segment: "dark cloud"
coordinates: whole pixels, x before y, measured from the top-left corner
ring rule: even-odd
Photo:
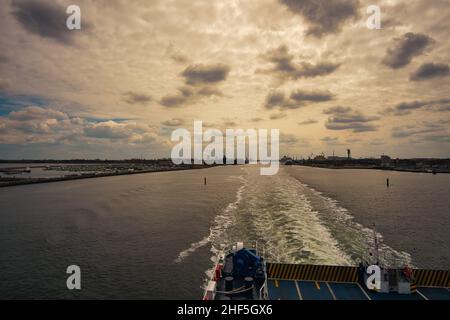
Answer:
[[[333,99],[333,95],[331,92],[327,91],[310,91],[298,90],[296,91],[291,93],[290,97],[292,100],[299,101],[321,102],[329,101]]]
[[[223,94],[218,88],[214,87],[203,87],[197,91],[197,93],[198,95],[210,97],[211,96],[223,96]]]
[[[323,111],[324,114],[332,114],[343,113],[347,113],[351,111],[352,109],[349,107],[336,106],[334,107],[328,108]]]
[[[447,64],[439,63],[424,63],[414,72],[410,75],[410,80],[415,81],[426,80],[434,78],[447,76],[450,75],[450,69],[448,65]]]
[[[265,105],[266,108],[269,109],[275,108],[284,104],[286,99],[284,93],[282,92],[275,91],[270,93],[269,93],[266,98]]]
[[[180,75],[185,78],[186,84],[193,85],[203,85],[214,84],[226,80],[227,77],[231,69],[228,65],[222,64],[206,65],[200,64],[188,66]]]
[[[356,132],[360,132],[377,131],[377,126],[373,122],[380,119],[376,116],[367,116],[358,111],[356,111],[350,108],[340,107],[335,107],[324,110],[324,113],[330,115],[325,123],[325,127],[330,130],[351,130],[356,133]]]
[[[412,143],[446,143],[450,142],[450,134],[448,131],[448,124],[450,121],[449,119],[438,119],[440,120],[429,121],[425,121],[421,123],[417,123],[410,125],[406,125],[392,128],[392,137],[397,138],[406,138],[413,137],[410,141]]]
[[[374,146],[378,146],[386,144],[384,140],[382,139],[376,139],[372,140],[369,144]]]
[[[26,121],[38,119],[50,119],[63,120],[68,118],[67,114],[63,113],[63,112],[52,109],[39,107],[40,106],[27,106],[17,111],[13,111],[9,113],[8,118],[14,120],[22,121]]]
[[[426,109],[432,111],[439,112],[443,112],[450,111],[450,99],[438,99],[436,100],[418,100],[407,102],[402,102],[392,107],[387,108],[384,113],[389,114],[393,114],[397,116],[401,116],[410,114],[413,110]]]
[[[168,57],[175,62],[179,63],[180,64],[185,64],[189,62],[189,58],[179,50],[175,48],[176,47],[172,44],[171,44],[167,47],[166,51],[165,56]]]
[[[398,111],[403,112],[401,111],[406,111],[418,109],[426,105],[427,105],[428,102],[424,101],[412,101],[410,102],[403,102],[395,106],[395,109]]]
[[[346,143],[350,143],[349,144],[353,143],[357,143],[362,141],[362,139],[358,138],[354,138],[350,137],[352,138],[347,138],[346,141]]]
[[[151,101],[152,101],[152,97],[149,95],[141,93],[131,92],[131,91],[123,94],[125,97],[125,101],[130,104],[145,104]]]
[[[216,96],[223,96],[223,93],[217,88],[218,84],[226,79],[231,68],[224,64],[205,65],[201,64],[189,66],[180,74],[184,79],[186,86],[179,88],[177,94],[170,94],[165,96],[160,99],[159,103],[164,106],[169,107],[176,107],[193,103],[205,98]]]
[[[233,127],[237,126],[238,123],[235,121],[231,119],[225,119],[222,124],[224,125],[222,126],[229,127]]]
[[[78,33],[72,30],[68,30],[66,26],[66,20],[68,16],[66,13],[66,8],[56,2],[50,2],[31,0],[14,0],[12,3],[12,14],[21,25],[29,32],[45,38],[49,38],[64,44],[73,44],[74,36]],[[86,27],[86,23],[83,23],[83,28]]]
[[[173,118],[162,122],[161,124],[168,127],[179,127],[186,123],[185,122],[183,119],[177,118]]]
[[[340,122],[339,119],[333,118],[328,121],[325,125],[327,129],[332,130],[351,130],[356,133],[359,132],[364,132],[377,131],[377,126],[356,120],[351,121],[345,120],[345,122]]]
[[[329,34],[339,32],[346,21],[351,20],[358,17],[358,9],[359,1],[355,0],[281,0],[279,1],[294,13],[302,16],[308,24],[307,34],[319,37]]]
[[[291,134],[287,134],[281,133],[280,136],[280,143],[285,144],[295,144],[300,141],[299,140],[295,135]]]
[[[439,132],[443,130],[443,127],[439,126],[440,125],[436,126],[434,124],[428,123],[429,124],[415,125],[409,125],[405,126],[395,127],[392,130],[392,137],[395,138],[402,138],[423,134]]]
[[[184,55],[180,53],[172,53],[170,56],[170,58],[174,61],[178,63],[184,64],[190,61],[189,60],[189,59]]]
[[[447,104],[437,105],[433,108],[434,111],[439,112],[450,112],[450,102],[447,102]]]
[[[272,63],[275,64],[275,70],[282,72],[292,72],[296,71],[296,67],[293,63],[294,56],[289,53],[289,48],[285,45],[281,45],[280,47],[271,50],[264,54],[263,58]]]
[[[332,137],[326,136],[320,139],[320,140],[328,144],[340,144],[339,139],[338,137]]]
[[[275,113],[270,115],[270,119],[272,120],[276,120],[284,118],[287,116],[285,113],[281,113],[282,112],[278,113]]]
[[[432,38],[424,34],[417,34],[409,32],[405,34],[400,38],[394,39],[395,43],[393,47],[387,49],[386,55],[382,61],[382,63],[388,66],[393,69],[401,68],[407,65],[411,62],[414,57],[422,54],[436,42]]]
[[[272,109],[276,108],[283,109],[296,109],[301,107],[307,103],[315,102],[316,103],[324,102],[332,100],[335,97],[328,91],[310,91],[298,90],[292,92],[288,98],[283,92],[279,91],[273,91],[268,94],[265,101],[264,107],[268,109]]]
[[[440,143],[450,143],[450,134],[430,134],[432,135],[427,135],[423,137],[423,139],[424,141]]]
[[[315,64],[303,61],[299,63],[294,63],[294,56],[289,53],[289,49],[284,45],[281,46],[262,55],[263,59],[275,65],[273,68],[266,70],[257,70],[257,72],[269,74],[276,74],[283,80],[296,80],[300,78],[307,78],[327,75],[335,71],[341,64],[322,61]]]
[[[307,120],[302,121],[297,124],[302,125],[306,125],[318,123],[318,121],[316,120],[311,119],[307,119]]]
[[[160,104],[167,107],[178,107],[183,105],[189,102],[194,99],[194,91],[191,89],[187,87],[183,87],[178,89],[179,92],[176,94],[167,95],[161,98],[160,100]]]
[[[110,139],[114,140],[119,139],[124,139],[129,137],[129,133],[122,127],[117,126],[111,122],[112,123],[106,122],[105,123],[93,124],[85,128],[84,127],[84,132],[87,137],[102,139]]]
[[[283,92],[275,91],[268,94],[265,102],[264,107],[268,109],[273,109],[277,108],[282,109],[296,109],[301,107],[300,103],[290,99],[291,98],[287,98]]]
[[[160,99],[159,103],[164,106],[169,107],[176,107],[196,102],[203,98],[207,97],[218,96],[223,96],[223,94],[218,88],[210,86],[202,87],[198,88],[194,87],[185,86],[178,89],[178,94],[170,94],[165,96]]]
[[[160,104],[167,107],[175,107],[183,105],[187,100],[187,98],[181,95],[167,95],[163,97],[162,97],[160,101]]]

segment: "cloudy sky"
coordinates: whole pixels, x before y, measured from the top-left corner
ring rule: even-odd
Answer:
[[[299,157],[322,153],[343,155],[349,147],[355,157],[378,156],[384,153],[396,157],[450,157],[450,42],[450,0],[367,1],[363,0],[176,0],[147,1],[129,0],[66,1],[0,0],[0,47],[0,158],[121,158],[170,156],[170,133],[177,127],[192,128],[193,120],[203,120],[206,126],[217,128],[279,128],[281,132],[281,153]],[[81,30],[67,30],[66,25],[66,9],[69,4],[76,4],[82,9]],[[381,10],[381,30],[371,30],[366,27],[368,5],[378,5]]]

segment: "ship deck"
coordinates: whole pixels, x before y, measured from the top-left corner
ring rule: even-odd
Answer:
[[[448,288],[432,287],[418,287],[416,292],[412,294],[382,293],[373,292],[366,289],[357,282],[339,282],[317,281],[293,280],[288,280],[268,279],[268,292],[270,300],[450,300],[450,292]]]

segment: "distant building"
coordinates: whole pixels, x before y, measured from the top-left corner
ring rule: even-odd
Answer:
[[[349,149],[347,149],[347,158],[350,159],[351,159],[351,150]]]
[[[328,156],[327,159],[330,160],[347,160],[347,157],[333,156]]]
[[[281,163],[285,163],[289,161],[292,162],[293,159],[291,157],[284,155],[280,160]]]
[[[318,155],[314,157],[314,161],[325,161],[327,160],[325,156],[323,155]]]
[[[390,157],[386,155],[382,155],[380,158],[381,163],[381,167],[390,167],[391,165],[391,159]]]

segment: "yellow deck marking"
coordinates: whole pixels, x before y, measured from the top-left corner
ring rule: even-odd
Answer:
[[[315,284],[317,289],[320,290],[321,289],[319,284],[316,280]]]

